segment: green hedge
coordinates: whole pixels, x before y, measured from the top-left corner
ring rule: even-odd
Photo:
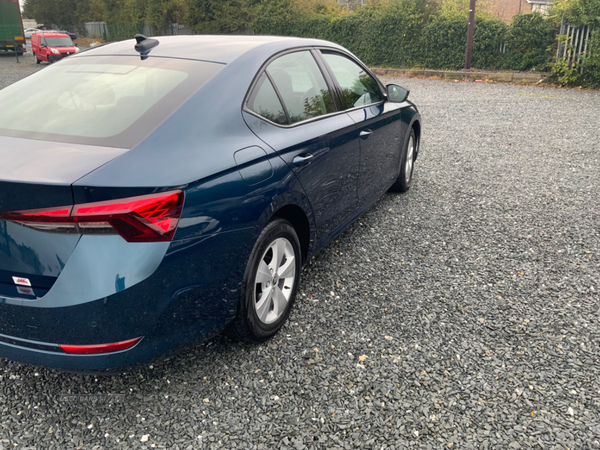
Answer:
[[[551,18],[545,19],[539,14],[536,13],[532,14],[519,14],[515,16],[506,36],[507,52],[503,59],[502,68],[522,71],[535,69],[541,71],[549,71],[551,67],[551,58],[555,54],[556,50],[557,35],[559,30],[559,23],[556,18]]]
[[[600,88],[600,31],[596,30],[592,35],[588,45],[588,51],[589,57],[584,62],[583,69],[583,73],[580,77],[580,84],[589,87]]]
[[[300,17],[284,22],[274,23],[267,18],[257,20],[253,28],[257,34],[268,34],[320,38],[335,42],[348,48],[366,63],[373,66],[406,68],[421,67],[432,69],[460,69],[464,67],[468,17],[464,14],[454,13],[429,16],[426,20],[424,12],[405,4],[405,8],[387,9],[363,9],[347,16],[310,16]],[[548,70],[553,55],[551,50],[556,34],[556,21],[544,19],[538,13],[516,16],[514,23],[510,26],[499,20],[477,15],[475,25],[472,67],[477,69]],[[502,43],[506,43],[506,53],[501,52]]]

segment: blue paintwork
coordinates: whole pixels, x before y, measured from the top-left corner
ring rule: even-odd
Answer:
[[[238,151],[234,153],[234,158],[241,176],[246,183],[251,186],[267,180],[273,175],[273,168],[268,159],[268,155],[261,147],[253,146]]]
[[[3,163],[12,159],[10,170],[0,165],[0,212],[92,202],[178,189],[185,191],[183,212],[172,243],[126,243],[120,236],[60,235],[31,230],[0,220],[0,278],[6,289],[0,289],[0,356],[36,364],[75,369],[102,369],[134,363],[178,347],[190,340],[218,333],[235,317],[242,279],[251,251],[262,228],[280,211],[294,211],[310,224],[304,257],[308,259],[380,197],[398,176],[400,148],[406,141],[408,128],[421,119],[414,105],[387,103],[337,113],[291,127],[279,127],[243,110],[243,101],[256,75],[271,56],[291,48],[326,47],[346,51],[326,41],[289,38],[200,36],[159,38],[160,44],[149,51],[149,58],[188,58],[227,64],[134,148],[118,149],[0,137],[0,158]],[[88,344],[116,342],[140,336],[145,338],[133,349],[104,355],[65,355],[56,344]],[[98,55],[136,55],[133,41],[124,41],[72,56],[85,64],[87,57]],[[40,298],[13,294],[10,275],[20,266],[18,276],[30,276]],[[359,137],[365,128],[373,132],[367,140]],[[312,157],[308,163],[298,161],[309,153]],[[37,161],[33,167],[27,166],[33,157]]]
[[[118,156],[124,153],[128,150],[121,148],[101,147],[88,145],[84,146],[69,143],[51,142],[0,136],[0,180],[7,181],[38,183],[69,186],[78,179]],[[4,207],[0,205],[0,211],[6,211]],[[55,204],[51,206],[61,206]]]

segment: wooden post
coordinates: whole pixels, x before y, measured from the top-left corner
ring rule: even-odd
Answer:
[[[465,65],[465,71],[471,68],[472,53],[473,43],[474,25],[475,19],[475,12],[476,0],[470,0],[469,14],[469,18],[467,36],[466,56]]]

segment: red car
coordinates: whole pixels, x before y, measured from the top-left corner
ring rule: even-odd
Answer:
[[[32,51],[38,64],[42,61],[47,61],[50,63],[61,59],[67,56],[78,52],[80,50],[75,45],[72,40],[67,34],[60,32],[39,32],[31,34],[31,39]]]

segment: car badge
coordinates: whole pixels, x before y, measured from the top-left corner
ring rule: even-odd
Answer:
[[[32,286],[30,280],[26,278],[18,277],[12,277],[15,284],[18,285],[27,286],[31,287]]]
[[[33,289],[29,287],[25,287],[17,286],[17,292],[20,294],[24,295],[35,296],[34,290]]]

